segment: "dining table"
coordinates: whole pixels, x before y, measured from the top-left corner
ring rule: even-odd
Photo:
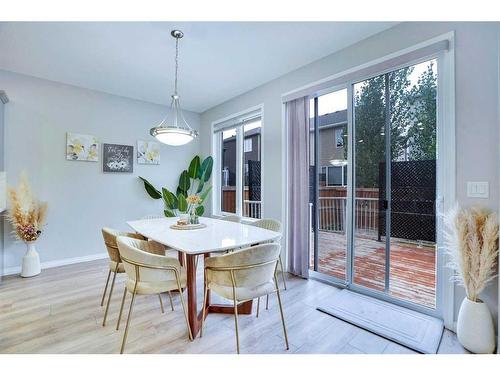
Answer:
[[[126,222],[133,230],[147,238],[178,251],[180,264],[186,268],[187,278],[187,301],[188,319],[194,339],[200,330],[203,312],[205,308],[205,317],[211,313],[223,313],[230,314],[234,313],[233,305],[217,304],[210,303],[210,294],[208,291],[206,304],[198,312],[197,297],[197,257],[202,255],[205,259],[213,254],[222,253],[227,251],[242,248],[269,241],[278,241],[281,237],[281,233],[272,231],[248,224],[226,221],[214,218],[204,217],[198,218],[202,227],[195,229],[174,229],[179,217],[166,217],[164,218],[135,220]],[[238,314],[252,314],[252,301],[239,303],[238,308]]]

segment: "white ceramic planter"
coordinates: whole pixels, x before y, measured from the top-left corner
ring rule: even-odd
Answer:
[[[465,348],[474,353],[479,353],[488,354],[493,353],[495,346],[495,334],[493,322],[491,314],[486,304],[482,301],[474,302],[465,297],[459,311],[457,326],[457,336],[459,341]]]
[[[31,277],[40,274],[41,270],[39,256],[36,250],[35,246],[35,242],[26,242],[27,250],[22,260],[22,268],[21,277]]]

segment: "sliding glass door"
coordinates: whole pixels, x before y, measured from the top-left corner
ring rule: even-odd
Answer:
[[[437,184],[436,163],[436,115],[437,79],[436,60],[429,60],[354,83],[330,93],[313,98],[311,102],[311,234],[311,268],[315,274],[354,289],[376,296],[429,309],[436,309],[436,188]]]

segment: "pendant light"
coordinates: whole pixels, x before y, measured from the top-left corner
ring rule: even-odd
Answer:
[[[171,103],[170,113],[162,120],[160,124],[150,130],[150,134],[160,142],[168,145],[177,146],[183,145],[188,143],[198,136],[198,132],[190,127],[184,118],[180,104],[180,98],[177,91],[178,71],[179,39],[184,36],[183,32],[179,30],[171,30],[171,36],[175,38],[176,42],[175,69],[175,79],[174,94],[170,97],[172,98]]]

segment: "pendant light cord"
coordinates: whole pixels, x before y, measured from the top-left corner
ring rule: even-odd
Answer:
[[[179,46],[179,38],[176,38],[176,47],[175,66],[175,80],[174,95],[178,95],[178,64]]]

